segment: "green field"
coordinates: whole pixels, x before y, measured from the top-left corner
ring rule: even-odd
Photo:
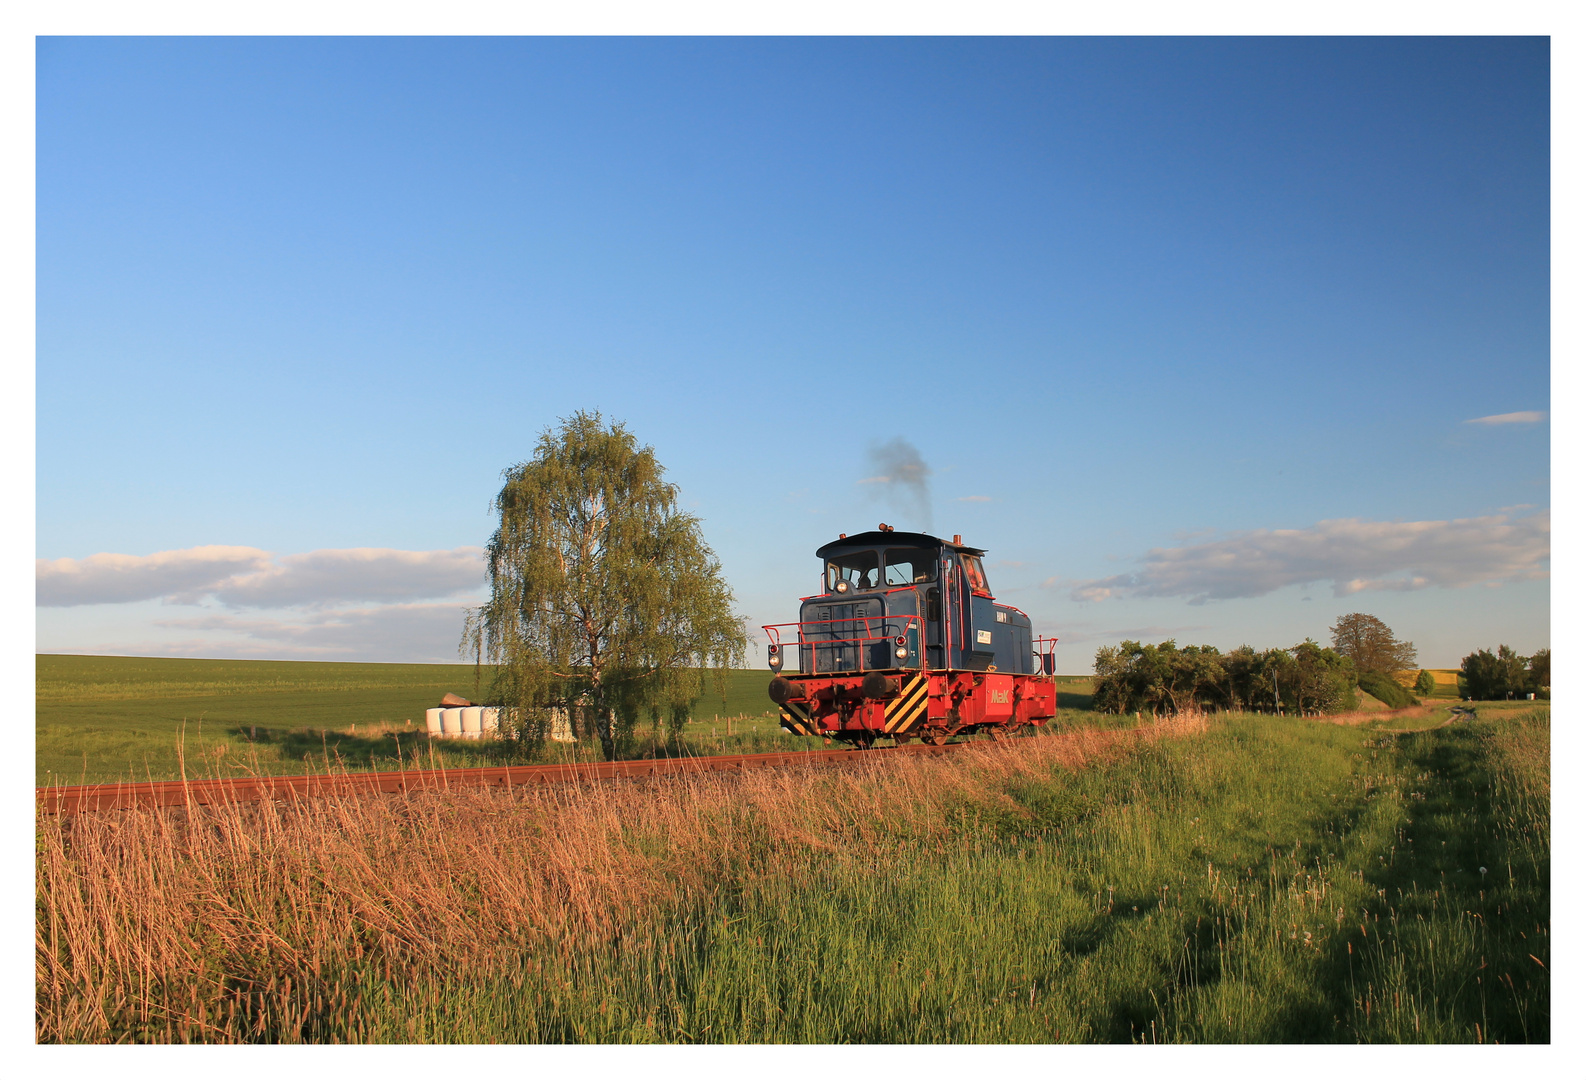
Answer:
[[[423,713],[449,691],[476,701],[489,689],[490,670],[467,665],[380,664],[40,655],[36,659],[36,783],[40,785],[175,779],[188,776],[304,773],[336,768],[359,770],[397,768],[399,762],[469,767],[500,762],[506,749],[489,743],[428,739]],[[780,730],[766,694],[770,671],[731,671],[725,699],[711,687],[696,704],[677,753],[753,753],[806,743]],[[1090,703],[1088,678],[1060,680],[1060,707],[1083,710]],[[545,751],[562,759],[599,759],[598,746],[552,746]],[[659,749],[642,728],[629,753],[653,755]]]
[[[875,1043],[1313,1042],[1546,1043],[1551,1037],[1549,709],[1478,704],[1475,719],[1407,735],[1295,718],[1225,714],[1183,724],[1022,739],[944,758],[868,759],[851,769],[766,771],[644,784],[473,792],[204,810],[212,829],[170,829],[156,810],[39,821],[40,1041]]]
[[[487,764],[497,759],[500,749],[486,744],[427,739],[423,713],[449,691],[473,699],[489,689],[489,668],[477,673],[472,665],[369,664],[40,655],[36,659],[36,771],[38,784],[176,779],[185,765],[188,775],[235,774],[251,770],[271,774],[323,771],[329,765],[354,769],[395,768],[399,754],[451,768]],[[770,672],[733,671],[725,701],[711,690],[696,705],[687,736],[696,743],[734,749],[777,736],[765,692]],[[558,748],[563,755],[598,756],[598,748]],[[750,717],[734,723],[731,740],[716,716]]]

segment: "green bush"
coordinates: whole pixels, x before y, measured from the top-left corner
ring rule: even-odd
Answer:
[[[1368,671],[1360,673],[1358,682],[1361,689],[1390,707],[1395,709],[1409,707],[1420,703],[1414,696],[1391,677],[1381,672]]]
[[[1436,685],[1435,679],[1431,672],[1423,669],[1419,673],[1414,686],[1415,692],[1423,696],[1430,696],[1435,690]]]

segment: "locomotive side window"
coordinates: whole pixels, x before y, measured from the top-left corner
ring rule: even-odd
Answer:
[[[886,552],[885,581],[888,586],[901,586],[933,580],[935,576],[936,554],[934,549],[911,548],[907,549],[891,549]]]
[[[989,588],[980,559],[976,556],[964,555],[962,558],[968,583],[972,593],[985,596],[991,596]]]
[[[826,589],[830,592],[876,588],[879,582],[879,557],[876,551],[861,551],[834,557],[827,562]],[[839,588],[840,583],[846,583],[846,588]]]

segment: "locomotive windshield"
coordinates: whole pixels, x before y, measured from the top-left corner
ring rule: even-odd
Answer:
[[[934,580],[937,554],[934,548],[889,549],[886,554],[885,577],[886,585],[899,586]]]
[[[839,583],[847,582],[847,588],[856,590],[876,588],[879,582],[879,560],[877,551],[870,550],[850,553],[833,557],[827,562],[826,583],[827,592],[839,591]]]

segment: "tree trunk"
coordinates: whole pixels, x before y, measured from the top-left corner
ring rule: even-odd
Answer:
[[[597,733],[601,743],[603,756],[606,761],[615,761],[617,756],[613,715],[605,700],[603,680],[603,658],[601,654],[599,633],[587,615],[585,621],[586,640],[590,661],[591,690],[590,695]]]
[[[611,710],[602,706],[596,712],[596,722],[601,743],[603,755],[606,761],[616,761],[616,746],[613,716]]]

